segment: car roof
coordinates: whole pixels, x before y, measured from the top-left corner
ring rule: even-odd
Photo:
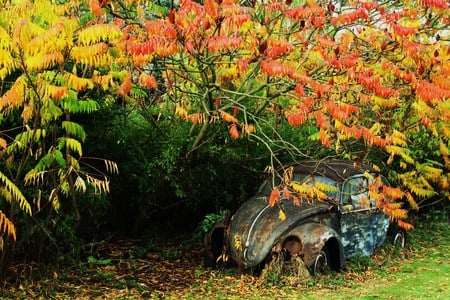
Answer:
[[[343,160],[333,159],[328,159],[326,160],[301,160],[290,163],[284,166],[286,168],[292,166],[295,173],[300,173],[314,175],[319,175],[330,178],[339,183],[342,183],[347,178],[357,174],[361,174],[367,171],[372,173],[376,173],[375,169],[371,166],[369,164],[356,161]]]

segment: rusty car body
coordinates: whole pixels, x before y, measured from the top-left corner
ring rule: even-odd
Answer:
[[[328,269],[340,270],[345,267],[346,260],[358,254],[368,256],[388,238],[404,247],[406,235],[395,223],[390,223],[388,216],[375,207],[374,201],[362,207],[357,201],[363,197],[368,198],[367,189],[370,179],[366,172],[372,173],[376,176],[382,176],[369,166],[342,160],[332,160],[324,161],[308,160],[292,163],[294,181],[315,180],[337,188],[327,194],[329,200],[321,201],[306,201],[299,205],[294,205],[292,201],[283,198],[280,202],[286,217],[285,221],[279,218],[279,208],[268,205],[268,197],[274,185],[270,178],[264,182],[256,195],[241,205],[239,209],[228,219],[217,224],[205,239],[209,266],[213,266],[215,262],[227,256],[234,262],[245,269],[254,268],[262,265],[275,253],[283,252],[288,256],[300,256],[312,274]],[[387,179],[382,177],[383,182],[388,185]]]

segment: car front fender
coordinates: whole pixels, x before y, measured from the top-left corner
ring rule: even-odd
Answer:
[[[309,223],[298,226],[286,233],[280,240],[281,247],[288,238],[295,237],[301,241],[301,250],[299,255],[303,257],[305,263],[309,268],[313,265],[317,256],[322,249],[326,246],[329,255],[331,260],[331,264],[334,269],[342,269],[345,265],[345,259],[340,235],[332,228],[323,224],[315,223]]]

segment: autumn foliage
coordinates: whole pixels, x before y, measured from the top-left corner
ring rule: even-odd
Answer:
[[[339,156],[355,159],[362,153],[369,157],[372,151],[381,150],[384,154],[383,163],[393,166],[391,176],[403,189],[383,189],[380,206],[385,198],[404,199],[416,210],[421,201],[440,193],[449,198],[450,78],[450,10],[447,0],[379,1],[313,1],[252,1],[245,5],[235,0],[180,1],[180,6],[167,11],[140,0],[110,1],[41,1],[7,2],[0,12],[0,110],[4,118],[16,112],[23,124],[21,135],[9,136],[1,127],[0,144],[2,162],[10,163],[23,153],[25,144],[34,156],[34,160],[14,176],[15,183],[1,172],[2,192],[10,203],[18,202],[24,211],[31,213],[31,206],[16,187],[22,182],[42,187],[48,175],[57,174],[59,184],[46,200],[58,208],[58,193],[67,195],[89,183],[101,191],[108,191],[106,177],[98,178],[81,172],[83,129],[69,119],[71,114],[91,112],[99,108],[89,93],[110,94],[128,104],[139,97],[138,88],[147,92],[158,90],[162,95],[155,106],[193,124],[196,135],[191,148],[196,149],[206,137],[208,127],[222,125],[232,139],[249,138],[272,147],[280,137],[274,124],[288,124],[295,127],[308,126],[314,128],[307,137],[310,141],[331,149]],[[439,155],[432,161],[412,147],[417,138],[433,142]],[[42,146],[54,121],[64,133],[48,147]],[[0,211],[0,229],[14,237],[14,230],[6,215]],[[399,220],[405,217],[398,203],[384,209]],[[281,195],[274,194],[269,199],[273,203]],[[56,163],[63,172],[49,168]],[[115,168],[108,162],[108,169]]]
[[[165,18],[143,21],[144,31],[137,31],[134,25],[129,25],[126,49],[132,60],[140,65],[150,62],[156,56],[164,62],[163,80],[159,82],[159,87],[166,90],[168,108],[174,105],[178,116],[203,127],[222,121],[228,123],[229,133],[234,140],[245,136],[260,138],[264,136],[263,123],[273,116],[283,118],[292,126],[314,126],[318,129],[309,136],[310,141],[319,141],[324,147],[333,148],[337,155],[354,158],[363,150],[369,157],[371,149],[382,149],[386,156],[385,164],[394,166],[391,177],[402,186],[402,190],[385,189],[386,199],[406,199],[412,209],[417,209],[421,200],[431,197],[439,192],[449,197],[449,159],[450,33],[447,29],[450,24],[449,4],[444,0],[422,1],[273,1],[242,5],[233,0],[223,1],[206,0],[202,3],[185,0]],[[417,138],[434,140],[439,149],[439,160],[430,160],[416,154],[412,145]],[[273,194],[269,199],[273,203],[278,194]],[[404,218],[400,212],[396,217]],[[232,111],[237,107],[238,113]]]

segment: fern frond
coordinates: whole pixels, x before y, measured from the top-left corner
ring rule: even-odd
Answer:
[[[63,121],[62,124],[62,128],[66,130],[67,133],[79,139],[80,139],[83,143],[86,137],[86,134],[83,128],[80,124],[74,122],[68,121]]]
[[[56,149],[53,153],[55,161],[56,161],[59,167],[66,167],[67,165],[66,161],[63,154],[60,150]]]
[[[11,181],[1,172],[0,173],[0,182],[4,183],[4,187],[11,195],[11,201],[17,201],[21,210],[25,212],[30,215],[31,215],[31,207],[30,205],[18,187]],[[6,200],[8,200],[7,197]]]
[[[12,237],[14,241],[16,240],[16,236],[15,227],[13,223],[8,219],[4,213],[0,210],[0,233],[6,233],[7,234],[11,237]],[[1,238],[1,234],[0,234],[0,238]],[[1,248],[0,251],[2,250]]]

